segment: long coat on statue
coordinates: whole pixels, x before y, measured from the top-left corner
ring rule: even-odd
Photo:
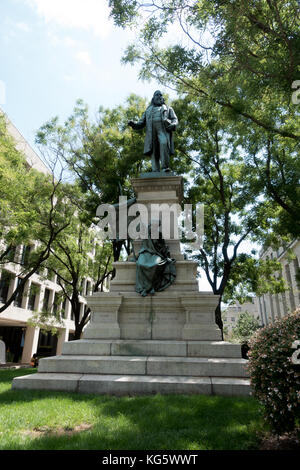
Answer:
[[[152,111],[154,107],[153,105],[150,105],[143,114],[141,118],[134,126],[135,129],[141,129],[146,127],[146,133],[144,145],[144,155],[151,155],[153,148],[153,137],[152,118],[153,114]],[[176,115],[172,107],[168,107],[167,105],[163,104],[161,107],[161,117],[164,129],[166,133],[170,155],[174,155],[174,145],[173,141],[172,132],[168,131],[166,127],[172,124],[176,126],[178,124],[178,120]]]

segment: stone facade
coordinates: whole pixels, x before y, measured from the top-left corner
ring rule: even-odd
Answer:
[[[293,311],[300,306],[300,289],[296,277],[300,264],[300,240],[295,240],[288,245],[281,247],[276,251],[270,248],[263,250],[260,254],[260,258],[265,259],[270,258],[278,260],[282,266],[282,275],[284,278],[288,287],[287,291],[277,294],[265,294],[259,298],[259,311],[261,322],[264,325],[271,323],[277,318],[281,318]]]

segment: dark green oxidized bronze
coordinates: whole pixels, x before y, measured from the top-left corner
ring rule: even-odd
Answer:
[[[153,172],[161,172],[159,171],[170,172],[169,164],[170,160],[170,155],[174,155],[174,145],[172,136],[172,132],[175,131],[178,121],[173,108],[166,105],[162,94],[158,89],[154,94],[151,103],[138,122],[130,121],[129,120],[128,125],[137,130],[146,127],[146,133],[144,147],[144,155],[151,155],[152,169]]]
[[[161,231],[161,227],[159,227],[159,239],[151,239],[151,223],[148,227],[148,239],[143,240],[142,246],[139,251],[136,263],[136,291],[143,296],[164,290],[172,284],[176,277],[176,273],[175,260],[171,258],[168,247],[162,237]]]

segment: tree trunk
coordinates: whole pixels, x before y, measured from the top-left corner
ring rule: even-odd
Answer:
[[[82,332],[83,328],[80,324],[78,325],[76,325],[74,335],[74,340],[79,340],[81,337]]]
[[[215,317],[216,323],[219,327],[221,331],[222,338],[222,342],[224,340],[223,333],[223,323],[221,313],[221,298],[220,300],[217,307],[215,311]]]
[[[122,241],[117,240],[113,240],[112,242],[113,246],[113,250],[114,262],[117,262],[119,260],[122,247],[124,243],[123,239]]]

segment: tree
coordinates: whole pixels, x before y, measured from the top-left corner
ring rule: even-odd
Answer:
[[[67,164],[68,168],[78,181],[80,187],[86,195],[86,206],[89,210],[85,213],[90,222],[95,221],[97,207],[101,204],[106,203],[114,204],[118,202],[120,194],[129,197],[133,196],[129,182],[129,178],[138,174],[145,165],[142,160],[142,137],[140,133],[134,133],[127,128],[127,123],[130,117],[137,117],[146,103],[139,98],[133,95],[128,101],[128,105],[126,109],[120,106],[111,110],[100,107],[95,122],[90,121],[88,107],[79,99],[73,113],[63,125],[59,124],[57,117],[43,125],[37,134],[37,143],[43,153],[55,155]],[[113,241],[114,261],[118,260],[124,242]]]
[[[58,283],[62,290],[63,296],[70,301],[75,325],[74,339],[79,339],[84,328],[90,319],[90,308],[86,307],[81,316],[81,308],[80,295],[86,295],[83,291],[83,281],[88,278],[93,286],[93,291],[103,290],[104,282],[113,272],[111,264],[112,258],[111,244],[102,242],[97,231],[97,227],[89,226],[83,221],[85,217],[78,213],[78,205],[76,204],[71,224],[61,237],[56,240],[51,249],[51,255],[48,260],[47,267],[57,275]],[[66,204],[74,204],[74,200],[66,200]]]
[[[291,88],[293,81],[298,80],[299,46],[299,5],[296,0],[289,2],[262,0],[251,2],[244,0],[231,1],[161,0],[151,1],[146,3],[135,0],[109,0],[111,15],[118,26],[125,27],[137,22],[140,27],[139,43],[128,47],[123,60],[130,62],[138,61],[142,63],[141,76],[148,78],[152,76],[166,84],[183,85],[195,95],[200,95],[241,116],[249,123],[253,123],[271,133],[299,141],[297,119],[294,123],[288,118],[276,123],[278,115],[283,116],[282,104],[289,106],[291,99]],[[174,44],[167,47],[159,47],[159,40],[165,36],[172,36]],[[185,45],[180,40],[182,35],[178,34],[174,37],[167,27],[171,24],[178,26],[177,31],[184,33]],[[266,93],[269,89],[272,93],[266,107]]]
[[[133,94],[128,97],[125,106],[118,106],[112,109],[105,109],[100,107],[94,123],[90,120],[87,106],[79,99],[73,113],[63,126],[59,125],[57,117],[53,119],[41,127],[37,135],[37,141],[42,153],[55,155],[67,164],[72,173],[77,179],[81,189],[86,195],[87,217],[92,221],[96,221],[96,210],[99,205],[105,203],[114,204],[118,203],[120,194],[131,198],[135,196],[130,183],[130,179],[151,168],[150,158],[146,160],[143,154],[144,140],[143,131],[138,132],[132,131],[128,125],[129,119],[139,119],[146,107],[146,101]],[[114,261],[118,261],[124,241],[113,240],[113,247]],[[178,172],[184,171],[185,164],[179,158],[174,165]]]
[[[15,289],[0,308],[0,313],[4,311],[16,298],[23,290],[26,283],[31,276],[37,272],[50,255],[51,246],[56,237],[68,227],[68,209],[62,207],[62,187],[60,179],[56,180],[51,175],[44,175],[29,167],[23,155],[16,150],[14,141],[7,133],[5,118],[1,115],[0,120],[0,197],[1,203],[0,226],[0,237],[1,241],[0,264],[8,268],[7,262],[17,266],[19,281]],[[16,249],[21,245],[25,246],[21,255]]]
[[[247,162],[255,167],[265,196],[276,203],[277,209],[273,214],[278,218],[275,227],[281,233],[289,233],[297,237],[300,233],[299,181],[300,173],[298,150],[300,138],[299,129],[299,109],[292,98],[293,91],[297,86],[299,77],[300,39],[300,25],[299,4],[296,0],[285,2],[279,0],[237,1],[156,0],[144,3],[136,0],[109,0],[111,15],[118,26],[125,27],[134,25],[140,32],[138,41],[128,47],[123,59],[126,64],[138,62],[141,66],[140,77],[144,79],[154,78],[166,86],[172,87],[200,103],[204,101],[210,106],[217,105],[235,130],[249,158]],[[166,47],[165,38],[172,42]]]
[[[234,336],[240,341],[244,343],[248,342],[255,332],[256,331],[260,328],[260,324],[258,320],[253,317],[250,313],[246,311],[247,312],[243,312],[239,315],[238,320],[236,325],[233,329],[232,331]]]
[[[72,316],[75,326],[74,338],[79,339],[84,328],[90,319],[90,308],[86,307],[82,313],[82,301],[80,297],[89,294],[93,291],[103,290],[105,281],[112,273],[111,261],[112,257],[111,244],[102,242],[98,230],[87,222],[88,217],[85,206],[85,197],[78,185],[74,182],[71,186],[65,183],[63,204],[71,214],[68,226],[53,242],[50,249],[50,257],[42,264],[46,272],[56,276],[57,282],[61,289],[61,293],[54,300],[53,305],[49,305],[47,309],[34,314],[31,319],[31,324],[37,325],[44,330],[51,329],[54,334],[57,329],[57,325],[62,322],[64,311],[64,300],[68,299],[71,305]],[[84,286],[84,282],[89,282],[89,289]]]
[[[240,140],[231,123],[223,114],[217,105],[212,106],[189,97],[172,102],[180,121],[176,139],[177,152],[174,158],[174,167],[179,174],[183,172],[193,183],[186,193],[186,201],[195,204],[201,201],[205,206],[205,233],[203,247],[194,255],[203,269],[214,293],[220,297],[220,303],[216,311],[216,322],[222,330],[221,309],[221,300],[230,294],[235,296],[235,286],[230,281],[233,274],[238,285],[248,286],[250,278],[253,286],[262,268],[261,262],[251,263],[242,249],[243,242],[251,237],[257,240],[264,239],[270,228],[270,221],[273,215],[273,206],[268,200],[256,198],[258,185],[256,169],[246,164],[240,146]],[[80,185],[86,196],[86,217],[92,219],[96,212],[97,205],[102,202],[117,203],[121,187],[126,196],[133,196],[130,184],[130,176],[137,176],[137,160],[140,169],[147,166],[138,152],[144,147],[141,135],[137,135],[138,141],[133,141],[129,130],[126,126],[129,117],[135,117],[132,107],[134,103],[137,117],[144,110],[145,104],[137,97],[131,96],[128,101],[128,108],[117,107],[113,110],[101,110],[97,125],[89,123],[87,109],[81,102],[75,110],[73,115],[67,122],[65,127],[59,126],[56,119],[43,126],[38,134],[38,141],[44,149],[62,158],[77,176]],[[118,259],[120,251],[114,250],[114,260]],[[241,265],[243,258],[245,262],[239,274],[237,267]]]
[[[231,126],[216,106],[208,107],[204,102],[200,108],[199,103],[186,98],[173,103],[180,117],[181,126],[178,130],[178,153],[193,163],[192,180],[186,196],[186,201],[195,205],[200,202],[204,205],[204,229],[203,244],[199,251],[193,253],[193,257],[197,260],[204,272],[214,294],[219,295],[219,304],[216,310],[216,322],[222,330],[221,303],[232,299],[251,294],[271,289],[283,289],[282,277],[274,275],[280,264],[271,260],[265,261],[259,260],[252,254],[247,253],[243,245],[246,240],[263,241],[270,230],[273,209],[271,204],[264,199],[257,198],[257,181],[255,169],[248,166],[239,147],[240,139],[231,130]],[[264,278],[264,282],[257,283]]]

